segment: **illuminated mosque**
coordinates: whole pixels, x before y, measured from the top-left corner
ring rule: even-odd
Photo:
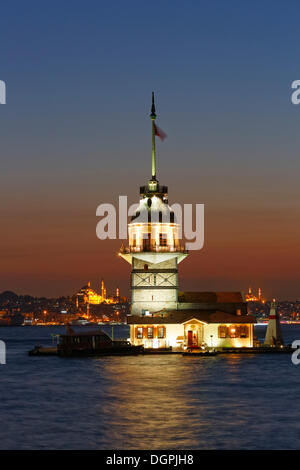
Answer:
[[[103,303],[110,304],[114,303],[118,303],[121,299],[120,298],[119,289],[117,286],[115,296],[107,296],[106,289],[103,278],[101,281],[101,292],[99,295],[95,290],[91,288],[91,284],[89,281],[87,285],[84,285],[76,295],[76,305],[78,308],[79,304],[90,304],[97,305]]]
[[[198,348],[205,345],[212,347],[253,347],[253,325],[256,321],[254,317],[247,315],[247,305],[241,292],[179,292],[178,287],[178,265],[189,255],[179,237],[179,226],[174,213],[168,204],[168,188],[157,181],[156,164],[155,136],[161,137],[160,130],[155,124],[156,114],[153,93],[150,118],[152,122],[152,176],[148,183],[140,188],[140,203],[128,226],[129,244],[121,247],[119,255],[131,265],[131,313],[127,318],[127,322],[130,326],[131,344],[142,345],[146,348],[172,348],[179,350],[190,348]]]
[[[258,289],[258,294],[256,295],[253,293],[251,288],[250,286],[248,292],[245,296],[245,300],[248,302],[260,302],[264,304],[265,303],[265,299],[263,298],[261,288]]]

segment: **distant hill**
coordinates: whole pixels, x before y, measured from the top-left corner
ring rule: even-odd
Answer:
[[[19,296],[15,293],[11,291],[5,291],[0,294],[0,303],[7,302],[13,302],[18,300]]]

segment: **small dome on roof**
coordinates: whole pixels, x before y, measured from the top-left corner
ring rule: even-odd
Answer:
[[[170,208],[168,204],[162,200],[159,196],[154,195],[150,197],[145,197],[141,199],[134,215],[132,216],[131,221],[135,223],[138,222],[153,222],[176,223],[174,211]]]

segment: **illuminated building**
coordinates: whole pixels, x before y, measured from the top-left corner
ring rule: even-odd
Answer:
[[[82,287],[76,295],[76,304],[77,308],[80,304],[91,304],[95,305],[103,303],[116,303],[121,300],[114,297],[107,297],[106,292],[106,288],[104,284],[104,280],[102,278],[101,283],[101,294],[98,294],[95,290],[91,288],[90,282],[86,285]]]
[[[260,287],[258,290],[258,295],[256,296],[252,291],[251,287],[249,287],[248,294],[245,295],[245,300],[248,302],[252,301],[253,302],[258,302],[265,303],[265,301],[262,296],[262,292]]]
[[[146,186],[140,187],[140,203],[128,226],[129,246],[121,248],[120,255],[131,264],[131,310],[132,314],[157,311],[163,308],[176,308],[178,301],[178,265],[188,254],[180,244],[179,235],[179,226],[176,222],[175,215],[168,205],[168,188],[159,184],[156,175],[155,132],[155,106],[153,97],[151,113],[152,127],[152,177]]]
[[[129,245],[121,247],[119,255],[131,264],[131,314],[126,318],[130,327],[132,345],[142,345],[146,348],[198,348],[204,345],[211,347],[253,347],[253,324],[256,320],[247,314],[247,306],[240,292],[178,292],[178,264],[188,256],[185,246],[180,243],[180,230],[174,213],[168,204],[168,188],[159,184],[156,173],[155,136],[155,110],[154,99],[152,95],[152,107],[150,116],[152,123],[152,177],[146,186],[141,186],[139,205],[128,226]]]

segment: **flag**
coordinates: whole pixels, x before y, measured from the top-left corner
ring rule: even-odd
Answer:
[[[167,134],[154,123],[155,135],[159,137],[162,141],[167,137]]]

